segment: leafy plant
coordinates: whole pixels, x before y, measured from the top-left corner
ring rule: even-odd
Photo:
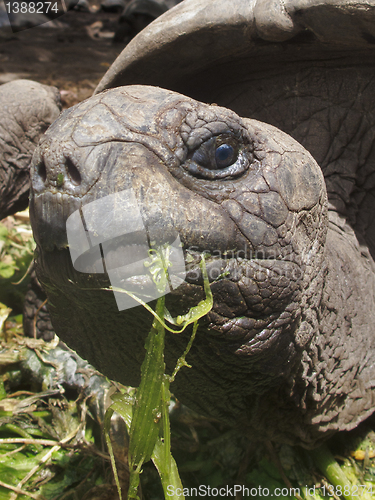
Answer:
[[[19,221],[10,216],[4,221],[0,222],[0,301],[20,313],[27,283],[27,279],[19,286],[14,286],[15,282],[19,282],[25,274],[32,261],[35,245],[30,226],[23,221]]]
[[[128,498],[139,500],[138,494],[139,478],[144,463],[152,459],[159,473],[165,495],[171,498],[184,498],[172,496],[167,492],[168,486],[172,486],[174,491],[182,486],[175,461],[171,454],[171,444],[169,414],[169,408],[171,396],[169,388],[179,370],[184,366],[190,367],[185,360],[197,332],[198,320],[212,309],[213,300],[210,288],[203,255],[202,254],[201,267],[206,298],[196,306],[191,308],[187,314],[173,319],[165,307],[165,295],[158,299],[155,313],[149,306],[132,294],[124,290],[154,314],[154,320],[145,344],[146,354],[141,369],[141,382],[133,400],[127,395],[119,393],[112,397],[114,402],[107,411],[105,419],[105,433],[120,498],[122,498],[120,485],[117,476],[115,461],[109,436],[110,421],[114,411],[121,415],[127,426],[130,438],[129,449],[129,462],[130,476]],[[173,333],[181,333],[188,325],[193,323],[193,332],[184,353],[178,360],[175,368],[171,376],[165,374],[164,351],[165,328]],[[149,266],[152,277],[160,292],[163,293],[167,284],[169,261],[169,247],[164,247],[150,252],[151,262]],[[179,330],[174,330],[166,325],[164,319],[173,324],[183,327]]]

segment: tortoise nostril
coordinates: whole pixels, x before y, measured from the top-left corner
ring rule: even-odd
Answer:
[[[66,163],[68,175],[70,176],[72,182],[76,185],[80,185],[81,183],[81,176],[77,168],[74,164],[71,159],[67,158]]]
[[[37,172],[39,176],[42,180],[44,182],[46,182],[47,177],[47,173],[46,168],[44,161],[42,161],[38,164],[37,168]]]

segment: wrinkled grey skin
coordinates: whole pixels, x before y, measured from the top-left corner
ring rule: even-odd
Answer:
[[[182,370],[176,379],[175,394],[187,405],[243,428],[252,439],[267,439],[313,447],[338,430],[352,429],[375,410],[374,272],[373,138],[374,120],[374,4],[367,2],[267,1],[202,2],[187,0],[157,20],[131,42],[100,83],[98,90],[124,84],[158,84],[220,106],[208,106],[184,96],[149,87],[125,87],[101,94],[64,113],[45,136],[34,159],[31,207],[38,250],[37,271],[51,302],[52,320],[59,336],[103,373],[127,384],[138,384],[145,335],[151,320],[140,307],[119,313],[110,292],[91,290],[108,285],[104,275],[86,275],[74,272],[66,245],[65,222],[70,213],[92,200],[133,187],[146,225],[162,242],[178,230],[187,256],[193,257],[185,284],[166,297],[169,310],[180,313],[204,297],[196,263],[200,251],[209,250],[208,266],[215,305],[201,324],[189,361],[193,368]],[[212,164],[215,147],[214,136],[238,143],[238,158],[225,170]],[[168,336],[166,358],[169,371],[186,343],[188,334]],[[272,126],[239,116],[264,120],[291,134],[298,142]],[[211,160],[200,161],[204,150]],[[64,175],[64,184],[58,183],[58,174]]]
[[[19,80],[0,86],[0,220],[16,211],[25,209],[28,205],[29,185],[29,167],[33,152],[41,136],[59,115],[61,107],[58,89],[27,80]]]

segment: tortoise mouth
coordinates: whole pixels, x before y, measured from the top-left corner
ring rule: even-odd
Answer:
[[[175,261],[169,271],[179,276],[188,283],[203,285],[203,277],[200,263],[203,256],[209,282],[213,283],[222,279],[230,280],[235,282],[244,277],[254,278],[256,273],[275,272],[288,277],[292,276],[294,280],[300,279],[302,272],[300,266],[293,262],[281,259],[262,251],[258,253],[245,250],[229,251],[222,254],[218,251],[218,255],[212,255],[206,251],[201,252],[183,247],[181,263],[183,267],[176,268]],[[119,268],[129,267],[131,271],[126,279],[131,279],[135,277],[150,277],[148,260],[153,251],[147,244],[136,243],[116,244],[112,241],[103,252],[103,246],[99,248],[94,247],[83,253],[74,261],[73,268],[81,273],[95,273],[106,277],[112,271]],[[251,275],[245,271],[250,265],[252,270]]]
[[[107,289],[111,286],[119,311],[136,307],[141,303],[134,296],[147,304],[163,295],[168,295],[169,309],[177,314],[186,314],[191,306],[196,306],[204,297],[203,278],[200,263],[203,254],[195,248],[184,248],[179,241],[168,244],[169,252],[167,261],[168,273],[164,289],[157,288],[161,274],[161,264],[156,263],[149,245],[136,240],[133,233],[133,241],[129,243],[120,238],[110,241],[108,245],[98,245],[87,250],[74,259],[67,248],[60,250],[55,249],[45,261],[50,263],[56,253],[63,254],[67,272],[58,278],[61,286],[67,286],[67,281],[74,283],[79,287],[94,289]],[[211,315],[212,328],[230,340],[244,336],[244,325],[252,338],[256,335],[288,306],[300,289],[303,271],[297,263],[261,253],[259,254],[238,250],[216,255],[205,253],[205,262],[208,278],[214,297],[214,304]],[[232,332],[242,330],[238,336]],[[253,320],[258,323],[252,328]]]
[[[212,337],[216,340],[222,338],[236,346],[236,349],[242,349],[244,340],[248,346],[272,341],[270,330],[277,330],[272,326],[276,320],[279,327],[284,323],[280,318],[291,303],[295,302],[300,291],[303,272],[300,266],[293,262],[274,259],[219,257],[205,255],[205,262],[208,278],[214,298],[213,308],[208,317],[211,324]],[[192,261],[189,249],[184,249],[182,261],[174,255],[169,263],[167,279],[161,289],[157,286],[160,281],[160,269],[151,269],[150,260],[141,258],[150,250],[145,245],[120,246],[106,253],[108,263],[104,273],[97,274],[95,287],[102,288],[110,282],[119,312],[139,306],[140,301],[149,303],[163,295],[167,296],[168,308],[173,316],[188,313],[189,309],[205,298],[202,271],[200,264],[201,254],[196,254]],[[88,274],[74,272],[74,281],[84,283]],[[124,257],[133,259],[130,265],[122,265]],[[289,314],[287,314],[284,322],[289,323]],[[102,262],[94,262],[97,267]]]

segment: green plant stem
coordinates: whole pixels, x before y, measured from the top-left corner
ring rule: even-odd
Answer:
[[[155,312],[145,303],[135,296],[133,297],[154,315],[154,320],[145,345],[146,355],[141,368],[141,382],[137,391],[134,405],[130,400],[129,396],[122,394],[117,394],[112,397],[113,403],[106,413],[105,418],[105,434],[120,500],[122,499],[113,451],[109,435],[111,416],[115,410],[125,421],[129,434],[129,451],[128,455],[130,475],[129,480],[128,499],[139,500],[138,489],[143,463],[152,459],[159,473],[166,498],[173,500],[185,500],[183,495],[177,495],[173,492],[183,490],[176,463],[171,454],[170,424],[169,417],[170,392],[169,388],[180,368],[184,366],[190,367],[185,359],[191,347],[198,328],[198,319],[208,313],[214,303],[205,266],[204,256],[202,255],[201,266],[206,298],[190,309],[187,314],[173,319],[165,307],[165,296],[158,298]],[[194,323],[192,335],[183,354],[178,360],[175,368],[171,376],[165,375],[164,351],[165,329],[180,334],[190,323]],[[152,263],[152,274],[154,281],[158,278],[158,285],[162,285],[163,279],[159,280],[160,271],[164,272],[166,279],[168,268],[161,249],[159,258],[157,252]],[[172,330],[165,324],[163,318],[176,325],[182,325],[182,329],[178,331]],[[118,290],[132,296],[130,292],[123,290]]]
[[[141,368],[141,382],[137,391],[130,431],[129,454],[130,482],[128,497],[130,499],[138,499],[137,490],[139,482],[139,476],[143,463],[151,459],[151,456],[154,449],[159,432],[162,415],[161,402],[161,395],[165,369],[164,358],[164,343],[165,331],[163,325],[155,318],[153,322],[151,330],[145,345],[147,353]],[[164,311],[165,297],[163,296],[157,300],[156,312],[159,317],[163,317]]]
[[[345,493],[343,488],[347,487],[347,491],[352,492],[353,490],[353,486],[346,476],[330,451],[326,445],[319,446],[320,447],[310,451],[310,453],[315,463],[319,469],[333,486],[341,486],[343,491],[342,496],[347,500],[358,500],[358,497]]]
[[[31,440],[33,439],[33,436],[31,435],[26,431],[18,426],[14,424],[8,423],[3,426],[3,428],[16,434],[17,434],[23,438]],[[39,454],[44,448],[39,444],[35,444],[35,448]]]
[[[105,413],[104,422],[104,433],[107,446],[110,457],[113,472],[116,486],[118,491],[119,500],[122,500],[121,488],[118,476],[113,449],[110,437],[111,419],[113,414],[115,410],[110,406]],[[121,409],[120,408],[119,413],[120,414]]]

